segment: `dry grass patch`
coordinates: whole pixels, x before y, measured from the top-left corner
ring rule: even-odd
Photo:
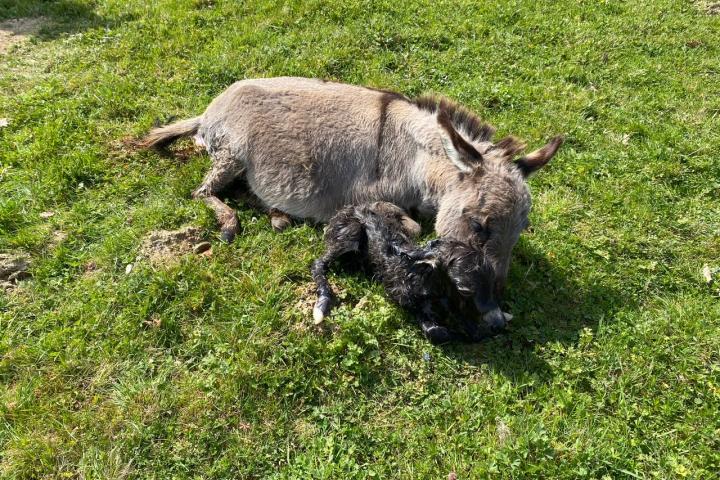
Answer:
[[[12,47],[25,41],[30,37],[37,34],[44,26],[48,24],[48,19],[44,17],[34,17],[30,18],[23,18],[11,19],[0,22],[0,55],[8,52]]]

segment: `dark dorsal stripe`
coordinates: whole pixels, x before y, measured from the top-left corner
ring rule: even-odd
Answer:
[[[377,142],[378,150],[382,145],[384,137],[384,132],[388,115],[388,108],[391,103],[395,101],[410,101],[404,95],[390,91],[372,89],[383,93],[381,94],[380,101],[380,113],[378,125]]]
[[[380,158],[382,147],[384,142],[386,125],[388,116],[388,109],[390,104],[395,101],[409,101],[404,95],[394,92],[385,90],[371,89],[380,92],[381,92],[379,109],[380,109],[376,142],[377,150],[375,164],[375,178],[380,178],[381,174],[380,169]]]

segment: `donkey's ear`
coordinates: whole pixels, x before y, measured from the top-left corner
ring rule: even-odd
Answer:
[[[454,127],[448,113],[444,110],[440,110],[438,114],[438,122],[447,135],[443,137],[443,146],[448,156],[455,166],[463,173],[471,173],[483,160],[482,155],[469,143],[460,135]]]
[[[555,154],[564,141],[563,136],[556,136],[547,144],[541,148],[519,159],[515,163],[520,170],[526,178],[531,174],[545,165],[546,165]]]

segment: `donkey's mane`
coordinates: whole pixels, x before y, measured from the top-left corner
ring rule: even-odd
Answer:
[[[435,95],[424,95],[412,100],[420,109],[433,113],[444,112],[449,117],[454,128],[464,133],[471,142],[491,142],[496,129],[491,125],[484,122],[474,113],[446,97]],[[501,158],[505,160],[510,160],[525,148],[525,144],[513,136],[507,136],[498,141],[485,151],[480,153],[484,155],[491,152],[497,158]]]
[[[414,103],[421,109],[434,113],[445,111],[455,128],[462,131],[468,136],[468,140],[473,141],[482,142],[491,141],[495,131],[494,127],[484,122],[475,114],[464,107],[445,97],[436,95],[424,95],[414,99]]]

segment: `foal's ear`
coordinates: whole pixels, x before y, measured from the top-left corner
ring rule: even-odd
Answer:
[[[519,159],[515,163],[520,170],[526,178],[531,174],[545,165],[546,165],[555,154],[564,141],[564,136],[556,136],[547,144],[541,148]]]
[[[460,135],[454,127],[446,110],[440,110],[438,113],[438,122],[447,135],[447,138],[443,138],[443,146],[448,156],[455,166],[463,173],[472,173],[475,169],[483,160],[482,155],[469,143]]]

